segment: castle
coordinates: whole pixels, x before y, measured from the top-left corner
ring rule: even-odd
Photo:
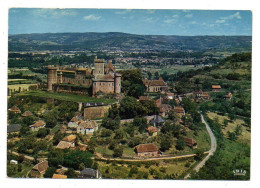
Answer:
[[[95,56],[94,63],[94,70],[90,68],[74,67],[70,67],[48,66],[47,69],[48,73],[47,74],[47,79],[48,91],[61,92],[65,92],[85,94],[90,94],[94,95],[99,92],[104,93],[110,93],[121,94],[121,74],[116,72],[111,60],[110,59],[106,65],[104,59],[98,59]]]

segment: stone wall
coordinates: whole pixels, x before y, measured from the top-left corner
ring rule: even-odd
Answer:
[[[84,117],[87,119],[94,119],[103,118],[106,113],[108,113],[108,111],[111,106],[112,105],[107,105],[109,106],[92,107],[84,108]]]

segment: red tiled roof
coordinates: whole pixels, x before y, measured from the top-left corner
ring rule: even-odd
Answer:
[[[177,106],[174,108],[174,112],[179,113],[185,113],[185,112],[184,108],[180,106]]]
[[[153,145],[155,144],[150,143],[148,144],[141,144],[137,146],[136,145],[136,149],[137,153],[148,152],[157,152],[158,150],[157,146]]]
[[[52,178],[57,179],[66,179],[68,177],[65,175],[57,174],[53,174]]]
[[[35,170],[37,170],[41,173],[47,170],[48,166],[48,161],[43,161],[37,164],[32,168]]]
[[[212,89],[221,89],[221,86],[219,85],[212,85]]]
[[[184,140],[186,144],[186,145],[191,146],[193,146],[197,144],[197,142],[191,138],[184,138]]]
[[[38,121],[31,126],[33,127],[38,127],[46,125],[46,123],[42,120],[40,120]]]
[[[17,112],[21,112],[19,108],[17,106],[13,106],[13,107],[8,110],[10,111]]]
[[[97,125],[96,121],[91,120],[87,120],[87,121],[80,123],[79,126],[81,126],[85,128],[89,128],[87,129],[98,127],[98,123]]]
[[[156,127],[152,126],[151,126],[147,128],[147,131],[150,132],[154,133],[158,131]]]
[[[25,117],[28,116],[32,116],[33,115],[30,111],[26,111],[21,115]]]
[[[140,96],[139,99],[141,101],[149,101],[151,99],[149,97],[145,96]]]
[[[65,141],[70,142],[74,142],[76,139],[77,138],[76,135],[70,135],[66,137],[62,140]]]

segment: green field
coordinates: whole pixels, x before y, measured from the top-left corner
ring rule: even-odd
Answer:
[[[76,102],[85,102],[83,103],[92,102],[103,102],[106,104],[116,103],[116,99],[100,99],[92,97],[80,95],[71,94],[59,93],[53,93],[45,91],[31,91],[29,92],[22,93],[19,95],[34,96],[35,96],[47,98],[51,98],[59,100],[69,101]]]
[[[217,118],[219,122],[222,126],[225,119],[229,121],[227,125],[227,127],[222,127],[222,131],[225,137],[229,136],[228,135],[227,131],[231,132],[235,131],[237,125],[242,125],[242,131],[241,135],[238,136],[238,141],[242,143],[246,143],[246,144],[250,145],[251,135],[251,134],[247,127],[244,126],[244,121],[240,119],[237,119],[231,122],[229,118],[226,116],[219,115],[216,113],[211,112],[207,113],[208,117],[213,120]]]

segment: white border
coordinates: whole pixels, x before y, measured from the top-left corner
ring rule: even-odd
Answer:
[[[258,70],[260,70],[259,51],[259,28],[259,6],[256,1],[252,0],[217,0],[181,0],[176,1],[164,0],[126,0],[128,1],[120,0],[81,0],[48,0],[50,1],[42,0],[35,1],[29,0],[2,0],[0,3],[0,65],[1,84],[0,101],[1,106],[0,110],[1,118],[1,129],[0,152],[1,158],[0,183],[1,187],[39,187],[39,188],[48,186],[63,187],[93,187],[93,186],[110,188],[119,187],[131,187],[135,186],[146,187],[150,186],[155,187],[181,187],[185,188],[196,187],[239,187],[255,187],[257,181],[260,168],[259,163],[259,140],[259,130],[257,114],[257,107],[259,103],[259,88],[258,81],[259,77]],[[6,178],[6,108],[7,102],[6,98],[7,88],[7,57],[8,51],[7,47],[8,41],[8,8],[12,7],[57,8],[125,8],[148,9],[183,9],[238,10],[252,10],[253,16],[253,63],[252,86],[253,90],[252,97],[252,123],[251,172],[251,181],[187,181],[145,180],[61,180],[55,180],[15,179]]]

